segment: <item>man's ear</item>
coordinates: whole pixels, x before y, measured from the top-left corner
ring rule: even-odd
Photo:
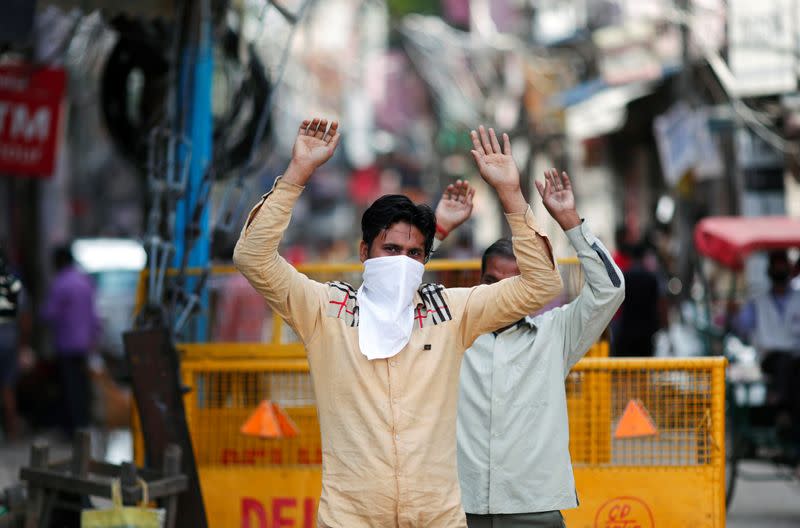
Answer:
[[[368,258],[369,251],[369,247],[363,239],[360,243],[359,251],[360,255],[360,260],[363,264]]]

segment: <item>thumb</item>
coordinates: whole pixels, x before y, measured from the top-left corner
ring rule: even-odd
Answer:
[[[341,134],[337,131],[336,133],[331,140],[329,144],[331,151],[335,151],[339,143],[341,136]]]
[[[540,181],[536,180],[535,181],[535,185],[540,195],[540,197],[544,198],[545,187],[544,186]]]
[[[470,151],[476,163],[480,168],[481,165],[481,158],[478,152],[474,149]]]

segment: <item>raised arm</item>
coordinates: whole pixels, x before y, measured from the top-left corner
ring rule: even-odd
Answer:
[[[555,327],[560,328],[563,338],[560,349],[564,363],[564,376],[568,374],[570,368],[580,360],[592,344],[600,337],[624,299],[625,289],[623,275],[604,246],[581,221],[576,209],[570,178],[564,171],[559,178],[557,170],[553,169],[545,173],[544,184],[536,180],[536,185],[545,207],[562,228],[576,252],[584,275],[584,285],[578,297],[566,306],[553,310],[551,317],[555,319]],[[553,340],[554,354],[558,348],[558,342]]]
[[[562,286],[560,276],[554,261],[551,247],[546,237],[540,233],[534,216],[520,189],[520,176],[512,156],[510,142],[507,134],[503,134],[503,147],[501,148],[493,129],[486,130],[482,127],[471,133],[474,149],[471,151],[482,177],[496,192],[504,210],[512,232],[512,241],[520,275],[489,285],[483,285],[464,291],[453,291],[454,295],[466,293],[467,297],[460,330],[463,345],[469,347],[477,336],[512,324],[542,307],[560,292]]]
[[[319,322],[326,293],[325,286],[309,279],[299,272],[278,254],[278,246],[291,217],[291,209],[314,171],[332,156],[339,141],[338,123],[334,121],[328,126],[327,120],[316,118],[302,122],[293,150],[292,159],[284,175],[276,181],[273,187],[251,211],[235,248],[233,258],[235,265],[278,315],[294,328],[304,342],[312,338]]]
[[[444,191],[435,211],[436,225],[436,232],[433,245],[433,251],[436,251],[443,240],[453,231],[470,218],[473,207],[473,201],[475,190],[467,181],[458,180],[453,184],[449,184]]]

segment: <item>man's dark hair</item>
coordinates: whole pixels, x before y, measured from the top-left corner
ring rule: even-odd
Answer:
[[[60,270],[73,264],[74,260],[70,245],[66,243],[65,245],[57,246],[52,253],[52,262],[55,269]]]
[[[784,250],[772,250],[768,252],[768,260],[769,268],[776,264],[785,264],[790,266],[790,264],[787,252]]]
[[[510,239],[503,238],[496,241],[485,250],[482,256],[481,263],[481,274],[485,273],[487,261],[490,257],[501,257],[516,260],[513,250],[513,245]]]
[[[361,220],[362,238],[369,248],[380,232],[398,222],[406,222],[419,229],[426,239],[424,248],[426,259],[430,254],[436,229],[435,215],[430,206],[423,204],[415,204],[407,197],[403,195],[384,195],[375,201],[364,213]]]

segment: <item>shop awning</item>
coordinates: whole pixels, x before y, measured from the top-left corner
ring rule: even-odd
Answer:
[[[608,134],[619,130],[627,120],[627,105],[632,101],[652,93],[657,82],[649,81],[609,87],[597,91],[588,97],[567,107],[565,111],[565,120],[566,136],[581,140]]]
[[[661,77],[652,80],[640,81],[619,85],[610,85],[602,77],[581,83],[554,96],[549,104],[555,107],[565,108],[565,126],[567,136],[580,140],[608,134],[619,130],[624,124],[627,118],[627,105],[631,102],[652,93],[664,79],[678,72],[680,68],[670,67],[663,70]]]

